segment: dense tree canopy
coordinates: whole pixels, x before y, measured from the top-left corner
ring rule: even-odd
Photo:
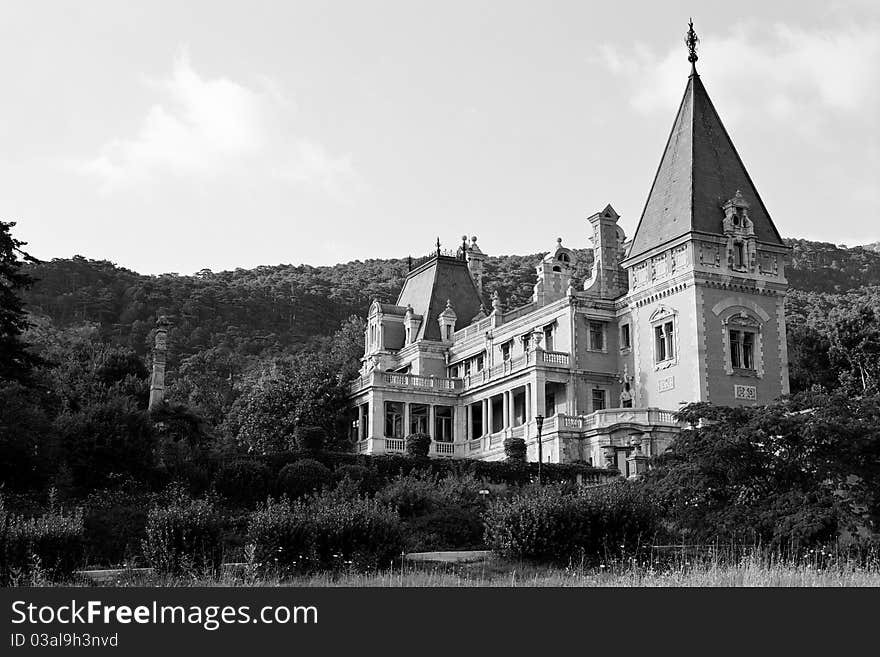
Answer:
[[[714,541],[771,545],[787,549],[789,541],[808,546],[834,540],[842,530],[857,535],[860,528],[875,528],[880,512],[880,396],[855,397],[841,393],[805,393],[765,406],[728,408],[703,403],[687,405],[678,415],[692,427],[677,437],[670,448],[657,458],[646,479],[680,529],[695,542]]]

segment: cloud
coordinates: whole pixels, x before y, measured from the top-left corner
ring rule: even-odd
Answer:
[[[237,176],[259,176],[316,185],[337,197],[343,196],[345,190],[363,186],[348,154],[333,156],[316,140],[298,135],[293,122],[296,106],[278,84],[269,78],[261,78],[254,89],[225,78],[206,79],[195,72],[185,51],[175,60],[172,73],[168,78],[146,82],[148,86],[158,97],[156,104],[149,108],[134,136],[115,139],[105,144],[95,156],[76,163],[75,169],[98,180],[102,191],[106,192],[154,182],[164,177],[208,181]]]
[[[827,118],[838,115],[871,117],[876,115],[880,74],[880,24],[809,30],[778,24],[768,26],[745,22],[732,27],[722,35],[709,33],[703,35],[697,66],[726,115],[736,118],[743,115],[766,116],[778,121],[797,119],[801,127],[812,132]],[[630,104],[640,112],[667,111],[678,104],[687,68],[684,46],[679,44],[660,56],[643,44],[635,44],[624,52],[604,43],[598,48],[597,58],[611,71],[623,77],[631,85]]]

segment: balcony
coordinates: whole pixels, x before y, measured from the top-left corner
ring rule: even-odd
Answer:
[[[353,394],[365,388],[372,386],[387,386],[431,390],[445,392],[454,392],[464,389],[463,379],[417,375],[413,374],[373,371],[365,375],[359,377],[350,384],[349,392]]]
[[[532,366],[563,368],[570,368],[570,354],[566,352],[536,350],[532,352],[528,352],[518,357],[505,360],[490,367],[466,376],[461,379],[464,389],[469,389],[521,371]]]
[[[652,426],[681,427],[674,419],[674,412],[653,408],[618,408],[602,410],[586,415],[558,414],[544,418],[542,433],[545,440],[558,433],[580,433],[625,424]],[[508,438],[522,438],[527,442],[533,442],[537,436],[537,426],[533,419],[525,423],[465,441],[451,442],[432,441],[429,453],[431,457],[464,458],[484,458],[502,454],[504,440]],[[366,454],[396,453],[401,454],[405,452],[405,439],[381,437],[359,441],[356,446],[356,452]]]

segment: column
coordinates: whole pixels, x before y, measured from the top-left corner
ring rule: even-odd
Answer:
[[[525,414],[524,421],[527,425],[532,418],[532,402],[531,398],[532,392],[532,383],[527,383],[525,387],[525,397],[524,401],[525,405],[524,416]]]
[[[471,440],[475,438],[474,434],[473,411],[473,404],[469,404],[465,407],[466,413],[466,420],[467,424],[466,439]]]
[[[434,441],[435,433],[435,409],[434,405],[428,405],[428,433],[431,437]]]
[[[486,399],[487,405],[487,429],[486,433],[489,434],[493,432],[494,426],[493,409],[492,398],[490,397]]]
[[[370,402],[372,414],[372,418],[370,423],[371,431],[370,438],[381,438],[384,434],[384,401],[381,393],[373,396]]]
[[[540,373],[536,373],[535,379],[532,385],[531,398],[531,406],[535,415],[545,415],[545,381],[544,376]]]
[[[510,426],[509,419],[509,392],[505,390],[502,394],[502,428],[505,429]]]
[[[411,404],[408,402],[404,402],[403,423],[403,436],[405,437],[410,434],[410,410]]]

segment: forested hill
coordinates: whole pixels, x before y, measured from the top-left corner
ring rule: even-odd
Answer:
[[[174,317],[174,347],[179,357],[223,344],[246,356],[297,351],[316,336],[330,335],[349,315],[364,315],[372,299],[394,302],[407,270],[406,259],[357,261],[324,267],[282,265],[218,272],[203,270],[192,276],[169,275],[145,276],[104,261],[89,260],[78,256],[30,266],[30,273],[39,280],[24,297],[39,329],[40,325],[62,329],[90,324],[105,341],[129,346],[142,355],[148,351],[149,336],[159,311]],[[870,246],[849,248],[803,240],[786,240],[794,248],[788,276],[793,288],[791,305],[795,320],[811,315],[811,309],[834,305],[838,294],[853,293],[864,286],[880,286],[880,253]],[[485,291],[498,290],[508,309],[528,302],[535,279],[534,268],[541,254],[488,257],[485,266]],[[578,277],[582,279],[589,271],[593,253],[582,249]]]

